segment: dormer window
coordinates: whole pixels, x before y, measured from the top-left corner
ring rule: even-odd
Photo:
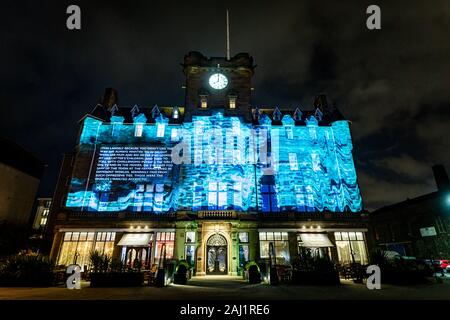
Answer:
[[[161,123],[157,124],[157,137],[159,138],[164,137],[165,128],[165,124],[164,123]]]
[[[139,123],[135,125],[135,137],[142,137],[143,131],[143,124]]]
[[[236,96],[230,96],[229,99],[229,108],[231,109],[235,109],[236,107]]]
[[[206,109],[208,107],[207,100],[207,95],[200,95],[200,106],[202,109]]]

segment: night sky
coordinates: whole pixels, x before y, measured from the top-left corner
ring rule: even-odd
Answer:
[[[366,209],[372,209],[436,190],[430,166],[441,162],[450,172],[450,4],[448,0],[424,1],[328,1],[318,0],[289,2],[275,1],[234,2],[228,1],[121,1],[119,5],[106,1],[1,1],[0,54],[0,134],[17,142],[34,153],[48,165],[38,196],[52,196],[62,155],[73,150],[78,129],[77,121],[93,108],[107,86],[118,89],[120,105],[183,105],[183,76],[180,64],[187,51],[199,51],[208,56],[225,56],[225,9],[230,8],[231,53],[248,52],[254,57],[257,66],[253,82],[254,89],[253,106],[290,106],[311,109],[313,96],[324,91],[352,123],[355,162]],[[80,5],[82,13],[82,31],[69,31],[66,27],[66,7],[71,4]],[[369,31],[366,27],[366,7],[371,4],[380,5],[382,12],[382,30]]]

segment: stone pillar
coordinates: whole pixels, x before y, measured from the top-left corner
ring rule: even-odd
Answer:
[[[238,235],[239,229],[237,225],[233,224],[231,224],[231,230],[230,234],[231,242],[229,245],[231,246],[231,257],[229,257],[228,261],[229,265],[229,269],[228,274],[233,276],[237,276],[238,274],[239,251],[239,240]]]
[[[53,239],[52,247],[51,250],[50,255],[50,259],[56,263],[58,262],[56,261],[58,257],[59,249],[61,245],[62,239],[63,241],[64,232],[55,232]]]
[[[330,248],[330,252],[332,261],[336,264],[340,263],[339,260],[339,258],[337,250],[336,241],[334,236],[334,232],[328,232],[327,235],[329,239],[332,243],[334,246]]]
[[[112,255],[112,259],[121,259],[122,246],[119,246],[117,245],[120,241],[124,233],[122,232],[116,232],[115,240],[114,243],[114,247]]]
[[[197,231],[197,245],[198,243],[196,250],[196,275],[201,276],[207,275],[206,274],[206,270],[204,264],[204,253],[205,249],[204,244],[205,240],[204,239],[204,232],[203,223],[199,223]]]

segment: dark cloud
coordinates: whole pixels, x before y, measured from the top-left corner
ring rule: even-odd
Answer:
[[[82,10],[82,31],[70,32],[65,27],[65,9],[71,2],[3,1],[0,5],[4,25],[1,30],[0,134],[13,138],[34,152],[50,165],[39,194],[50,195],[56,179],[60,154],[72,149],[77,131],[77,120],[94,106],[104,87],[112,86],[118,89],[122,105],[181,105],[183,101],[183,77],[179,63],[187,51],[198,50],[209,56],[223,56],[225,51],[224,13],[227,5],[231,11],[231,53],[250,52],[258,65],[254,79],[254,105],[291,105],[309,109],[315,93],[325,91],[352,122],[356,163],[366,206],[372,208],[434,190],[430,165],[437,162],[450,166],[449,126],[450,122],[450,43],[447,38],[450,27],[450,7],[447,0],[437,0],[431,4],[425,1],[376,1],[382,10],[382,30],[370,31],[365,28],[367,1],[333,1],[315,0],[288,2],[260,1],[249,2],[173,1],[139,1],[114,3],[109,1],[76,1]]]

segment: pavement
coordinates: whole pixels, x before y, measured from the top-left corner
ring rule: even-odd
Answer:
[[[194,300],[305,300],[403,300],[450,300],[450,278],[444,278],[441,284],[431,281],[427,284],[407,286],[382,285],[381,290],[370,290],[363,284],[356,284],[348,280],[341,280],[341,286],[305,286],[286,284],[271,286],[264,284],[250,285],[240,277],[222,276],[203,276],[191,278],[187,285],[178,285],[172,284],[163,288],[158,288],[151,286],[120,288],[90,288],[88,282],[82,282],[81,290],[70,290],[64,287],[34,288],[0,288],[0,300],[183,300],[187,299]]]

